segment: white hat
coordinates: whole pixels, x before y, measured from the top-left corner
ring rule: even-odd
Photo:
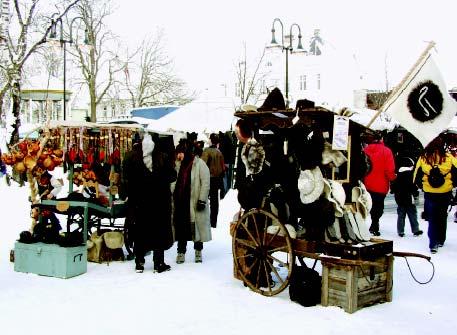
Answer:
[[[352,199],[351,201],[356,203],[357,212],[358,212],[362,215],[363,219],[366,219],[371,210],[372,206],[372,199],[364,184],[360,181],[359,182],[359,186],[354,187],[352,190]]]
[[[346,200],[346,195],[342,184],[334,180],[324,179],[324,192],[326,199],[330,201],[334,204],[335,212],[335,216],[339,217],[343,217],[345,200]]]
[[[255,105],[247,104],[243,104],[240,108],[242,112],[256,112],[258,111],[256,106]]]
[[[332,149],[332,145],[328,142],[324,142],[324,149],[322,153],[322,162],[321,160],[322,165],[327,165],[331,163],[336,167],[340,167],[343,163],[347,162],[347,159],[341,151]]]
[[[271,225],[267,227],[267,233],[270,234],[281,236],[285,236],[285,232],[281,228],[279,225]],[[297,235],[295,228],[291,225],[289,224],[285,224],[285,227],[290,237],[291,238],[295,239]]]
[[[315,167],[314,169],[310,170],[301,170],[300,175],[298,179],[298,188],[300,195],[301,202],[304,204],[308,204],[313,202],[317,200],[323,192],[324,186],[324,180],[321,171],[319,167]]]

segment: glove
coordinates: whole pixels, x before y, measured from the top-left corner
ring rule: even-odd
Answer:
[[[197,201],[197,205],[196,207],[197,211],[202,211],[204,210],[206,206],[206,202],[202,201],[203,200],[199,200]]]

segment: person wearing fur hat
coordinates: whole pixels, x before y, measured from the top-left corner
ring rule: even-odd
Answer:
[[[177,156],[176,167],[178,175],[173,192],[173,196],[174,212],[173,217],[175,232],[175,239],[177,242],[177,254],[176,263],[181,264],[185,262],[185,257],[187,246],[187,241],[194,241],[195,263],[202,263],[202,257],[203,243],[212,240],[209,209],[206,203],[210,189],[210,172],[208,167],[204,161],[195,154],[194,149],[194,144],[186,139],[182,139],[176,149]]]
[[[172,208],[170,184],[176,180],[176,172],[173,165],[173,160],[156,145],[150,134],[146,133],[142,141],[134,143],[132,151],[126,154],[123,164],[123,178],[128,199],[128,211],[133,215],[134,227],[133,235],[136,272],[140,273],[144,271],[145,258],[146,252],[153,250],[153,271],[159,273],[170,270],[170,266],[164,262],[164,251],[170,248],[173,243],[173,235],[171,221],[171,212]]]
[[[384,210],[384,203],[386,195],[389,191],[390,183],[396,178],[394,158],[391,150],[384,144],[381,133],[376,133],[374,137],[369,140],[369,144],[364,149],[365,154],[369,157],[372,166],[371,170],[364,178],[363,183],[370,194],[372,199],[372,207],[370,212],[371,220],[371,224],[369,231],[375,236],[380,236],[380,229],[379,222]]]
[[[405,156],[397,159],[398,168],[397,177],[391,184],[391,191],[394,195],[397,206],[397,232],[400,237],[405,237],[404,229],[406,216],[408,216],[412,232],[415,236],[419,236],[423,234],[423,231],[419,229],[419,226],[417,212],[417,208],[415,203],[419,196],[418,188],[413,181],[413,172],[415,164],[412,158]]]

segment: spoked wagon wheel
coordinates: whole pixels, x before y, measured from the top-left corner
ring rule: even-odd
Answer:
[[[294,256],[291,239],[284,225],[280,222],[276,216],[262,209],[252,209],[243,215],[237,222],[234,229],[232,243],[232,249],[234,260],[235,270],[240,279],[249,287],[254,291],[263,295],[270,296],[276,295],[282,291],[287,287],[292,271],[292,265],[294,262]],[[273,223],[280,228],[272,227],[267,230]]]

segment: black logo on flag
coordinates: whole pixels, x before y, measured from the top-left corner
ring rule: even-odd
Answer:
[[[418,84],[411,92],[408,97],[407,101],[407,105],[412,116],[415,119],[422,122],[429,121],[434,119],[440,115],[443,109],[443,97],[439,88],[436,84],[431,81],[427,81]]]

